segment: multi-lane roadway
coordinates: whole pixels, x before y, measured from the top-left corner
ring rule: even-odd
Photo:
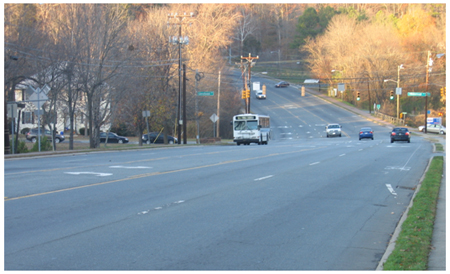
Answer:
[[[267,145],[178,146],[174,148],[153,148],[140,150],[5,160],[4,165],[4,266],[6,270],[375,270],[397,224],[408,205],[432,152],[432,144],[414,135],[410,142],[389,143],[389,129],[373,123],[307,93],[303,98],[296,87],[275,88],[273,81],[260,79],[267,87],[267,100],[251,99],[251,111],[271,115],[272,139]],[[325,127],[326,123],[340,123],[343,127],[342,137],[326,138]],[[374,140],[358,140],[359,128],[370,125],[374,130]]]

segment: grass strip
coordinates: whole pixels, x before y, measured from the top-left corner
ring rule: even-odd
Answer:
[[[428,264],[428,258],[431,246],[437,202],[443,171],[443,156],[436,156],[432,161],[419,190],[414,199],[412,207],[409,210],[407,218],[403,224],[393,251],[383,266],[383,270],[427,270]]]
[[[441,152],[444,151],[443,146],[442,144],[438,143],[436,143],[435,146],[437,152]]]

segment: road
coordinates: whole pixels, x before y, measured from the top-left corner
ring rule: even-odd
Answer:
[[[251,100],[252,111],[271,115],[273,138],[267,146],[252,145],[248,146],[178,146],[174,148],[154,148],[146,150],[111,152],[10,160],[4,162],[5,192],[5,270],[374,270],[385,251],[391,235],[409,202],[430,158],[431,144],[413,135],[411,142],[389,143],[389,129],[366,121],[355,115],[308,94],[303,98],[295,87],[277,89],[268,85],[267,100]],[[325,125],[335,121],[343,125],[343,137],[326,138]],[[358,130],[363,126],[371,126],[375,133],[375,140],[358,140]]]

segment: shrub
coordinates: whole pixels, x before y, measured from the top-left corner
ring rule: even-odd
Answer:
[[[86,129],[85,128],[81,128],[79,129],[80,135],[83,135],[84,137]],[[89,136],[90,133],[89,129],[88,129],[87,133]]]
[[[19,153],[28,153],[29,151],[27,145],[26,147],[26,142],[21,140],[18,140],[18,142],[16,146],[16,152]]]
[[[40,145],[41,151],[51,151],[53,148],[51,143],[46,136],[45,136],[41,138],[41,147]],[[39,143],[37,140],[30,151],[31,152],[38,152],[39,150]]]

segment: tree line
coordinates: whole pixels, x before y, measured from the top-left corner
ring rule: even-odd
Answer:
[[[84,116],[89,134],[91,148],[98,147],[100,128],[106,125],[125,129],[138,137],[146,131],[145,119],[142,115],[143,110],[150,111],[150,131],[161,131],[175,135],[177,130],[179,71],[179,45],[173,44],[171,38],[181,35],[189,38],[189,44],[181,46],[182,60],[186,67],[187,89],[186,104],[188,137],[193,138],[199,133],[203,138],[214,135],[209,115],[216,113],[217,97],[196,96],[196,91],[217,91],[220,85],[220,132],[222,138],[231,138],[232,133],[228,123],[233,115],[242,112],[241,83],[229,77],[231,68],[236,68],[241,56],[260,56],[258,61],[277,61],[282,65],[290,66],[289,60],[303,60],[297,70],[308,70],[311,75],[332,83],[347,78],[350,89],[344,94],[350,102],[357,91],[361,92],[363,104],[367,104],[369,94],[389,110],[386,92],[390,87],[383,80],[387,78],[396,78],[398,65],[404,64],[405,70],[401,71],[401,84],[414,91],[423,87],[427,50],[436,53],[445,52],[445,4],[206,4],[4,4],[5,101],[14,101],[14,91],[24,79],[36,86],[50,85],[51,89],[43,118],[44,124],[52,125],[55,109],[63,110],[73,130],[75,118]],[[430,79],[430,90],[434,91],[439,85],[445,85],[445,58],[436,59]],[[192,11],[194,17],[170,18],[169,14],[189,15]],[[431,99],[431,104],[437,108],[442,105],[441,99]],[[408,106],[402,95],[403,106],[419,110],[419,103]],[[73,147],[72,129],[69,146]]]

